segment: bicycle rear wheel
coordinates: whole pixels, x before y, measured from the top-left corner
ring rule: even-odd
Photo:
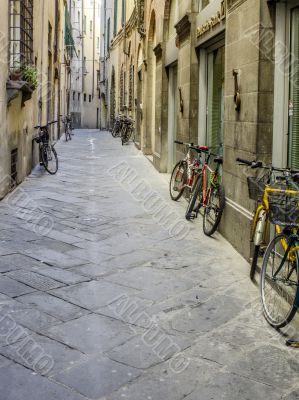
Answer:
[[[221,220],[221,219],[225,205],[225,193],[223,185],[219,184],[220,185],[213,186],[209,191],[206,205],[204,210],[203,225],[203,231],[207,236],[211,236],[217,229]]]
[[[265,254],[261,274],[261,278],[260,291],[264,315],[268,323],[272,326],[277,329],[284,327],[292,320],[297,311],[298,281],[298,251],[286,254],[285,245],[289,248],[291,239],[287,234],[279,234],[270,243]],[[290,251],[295,248],[295,244],[291,244]]]
[[[48,144],[43,146],[41,150],[41,154],[42,162],[46,170],[49,174],[54,175],[57,173],[58,169],[58,159],[56,151],[54,147],[54,146]]]
[[[186,211],[185,218],[188,220],[192,219],[193,215],[194,212],[198,213],[199,210],[202,204],[203,192],[202,194],[203,182],[203,177],[201,172],[196,179],[196,182],[190,196],[189,203]]]
[[[172,172],[169,188],[170,194],[171,199],[174,201],[178,201],[181,197],[183,194],[187,180],[187,166],[185,162],[183,161],[179,161],[175,166]]]
[[[68,127],[66,124],[65,131],[65,137],[66,143],[69,139],[69,136]]]

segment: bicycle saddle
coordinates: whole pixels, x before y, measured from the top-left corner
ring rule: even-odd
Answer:
[[[40,125],[38,125],[33,128],[35,129],[39,129],[43,130],[47,128],[47,125],[42,125],[44,126]]]
[[[198,146],[198,149],[202,151],[208,151],[209,149],[209,147],[207,146]]]

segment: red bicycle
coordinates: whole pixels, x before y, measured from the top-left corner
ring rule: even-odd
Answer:
[[[185,217],[189,220],[197,217],[201,207],[204,207],[203,224],[203,228],[204,232],[207,236],[211,236],[217,229],[221,220],[221,219],[225,205],[225,191],[221,181],[220,167],[223,163],[223,158],[212,153],[207,150],[201,151],[206,154],[206,157],[201,172],[198,176],[190,197],[190,198]],[[208,165],[212,156],[216,166],[215,171]]]
[[[203,146],[196,146],[192,143],[185,143],[177,140],[173,143],[184,145],[188,148],[188,151],[185,158],[179,161],[175,166],[172,172],[170,182],[170,196],[173,201],[178,201],[181,197],[187,188],[191,194],[192,193],[196,179],[197,175],[201,172],[202,168],[202,163],[200,157],[194,157],[192,150],[193,150],[200,155],[203,151],[207,151],[209,147]]]

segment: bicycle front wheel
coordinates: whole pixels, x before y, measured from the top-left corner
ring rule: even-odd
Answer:
[[[187,166],[185,162],[183,161],[179,161],[175,166],[172,172],[169,188],[170,194],[171,199],[174,201],[178,201],[181,197],[183,194],[186,182],[187,182]]]
[[[289,242],[292,240],[287,234],[279,234],[270,243],[265,254],[261,274],[261,278],[260,291],[264,315],[268,323],[272,326],[277,329],[284,327],[291,321],[296,313],[297,309],[296,303],[298,290],[298,253],[295,249],[295,244]]]
[[[202,195],[203,181],[203,177],[201,172],[196,179],[196,182],[194,187],[191,193],[188,206],[186,211],[185,218],[188,220],[192,219],[193,215],[194,212],[198,213],[199,210],[202,204],[202,200],[203,194]]]
[[[217,229],[220,223],[223,212],[225,205],[225,193],[223,185],[220,184],[210,188],[208,195],[207,200],[205,207],[203,221],[203,231],[207,236],[211,236]]]
[[[51,145],[47,144],[49,145],[45,145],[42,147],[41,154],[42,162],[47,172],[52,175],[56,174],[58,170],[58,159],[57,154],[55,148]]]

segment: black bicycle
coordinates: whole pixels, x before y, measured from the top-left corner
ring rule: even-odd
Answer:
[[[65,128],[65,135],[66,143],[68,140],[72,140],[72,135],[73,135],[72,131],[73,131],[72,121],[71,117],[67,115],[68,116],[63,117],[62,120],[63,123]]]
[[[121,137],[122,145],[127,144],[133,135],[133,142],[134,140],[134,120],[128,117],[125,117],[122,122]]]
[[[39,130],[38,135],[34,140],[39,144],[39,148],[40,160],[41,163],[49,174],[54,175],[58,172],[58,159],[56,151],[53,145],[50,143],[49,126],[58,122],[59,121],[52,121],[45,125],[38,125],[34,127],[34,128]]]

